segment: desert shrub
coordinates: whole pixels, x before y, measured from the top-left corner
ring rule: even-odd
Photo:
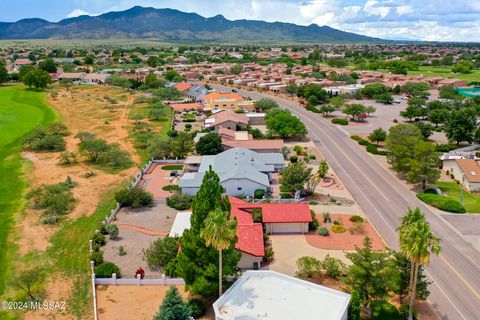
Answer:
[[[273,260],[274,256],[274,252],[273,248],[269,247],[270,248],[265,249],[265,253],[263,259],[264,262],[269,262]]]
[[[100,233],[97,233],[93,236],[92,241],[92,245],[102,246],[106,244],[105,236],[104,235]]]
[[[354,215],[350,217],[349,220],[349,221],[354,222],[364,222],[364,220],[361,216],[357,215]]]
[[[42,221],[43,224],[52,225],[56,224],[60,219],[61,217],[59,215],[55,214],[48,214],[44,216],[41,221]]]
[[[369,144],[368,146],[367,144],[366,151],[372,154],[378,154],[378,149],[375,145],[371,144]]]
[[[312,220],[313,221],[309,222],[309,230],[317,230],[319,223],[316,217],[316,213],[312,210],[310,210],[311,214]]]
[[[105,226],[105,228],[108,233],[110,237],[110,239],[115,239],[119,234],[119,229],[117,225],[113,224],[109,224]]]
[[[399,319],[399,313],[397,308],[393,305],[385,301],[379,300],[375,301],[372,301],[370,306],[372,311],[371,318],[373,320],[384,320]]]
[[[113,273],[115,273],[117,277],[117,278],[121,278],[121,272],[119,267],[113,263],[109,262],[101,264],[99,266],[95,267],[94,271],[97,278],[111,278]]]
[[[126,251],[124,246],[122,245],[121,244],[118,248],[118,252],[117,252],[119,256],[123,256],[126,255],[127,252]]]
[[[323,226],[321,226],[317,228],[316,233],[319,235],[324,236],[328,236],[329,234],[329,232],[327,228]]]
[[[330,223],[332,222],[331,217],[329,212],[324,212],[323,215],[323,222],[326,223]]]
[[[448,197],[436,194],[423,193],[421,194],[417,194],[417,197],[424,202],[441,210],[454,213],[465,213],[466,211],[464,207],[460,205],[460,203]]]
[[[191,311],[192,317],[196,319],[197,318],[201,317],[205,314],[206,310],[206,307],[204,303],[201,299],[195,298],[190,298],[187,302],[187,306],[189,307]]]
[[[175,192],[175,193],[166,199],[166,203],[168,206],[177,210],[185,210],[191,207],[193,197],[182,193],[180,192]]]
[[[128,152],[124,150],[121,150],[119,144],[110,144],[109,149],[105,152],[101,153],[97,159],[97,163],[103,165],[113,168],[126,168],[130,167],[133,163],[130,156]]]
[[[256,189],[254,192],[254,198],[257,199],[262,199],[265,195],[265,190],[263,189]]]
[[[97,266],[103,263],[103,251],[99,250],[97,251],[93,251],[91,252],[89,257],[90,261],[93,261],[95,266]]]
[[[115,198],[118,203],[122,206],[134,208],[138,208],[153,205],[153,195],[141,188],[129,188],[127,187],[120,190],[115,194]]]
[[[176,185],[172,185],[174,184],[170,185],[167,185],[163,187],[162,186],[162,190],[167,191],[181,191],[181,190],[180,186]]]
[[[297,145],[295,145],[293,149],[297,156],[298,156],[302,155],[303,149],[301,146]]]
[[[351,138],[352,139],[358,142],[358,141],[363,140],[360,136],[356,135],[352,135]]]
[[[80,140],[79,147],[80,152],[87,157],[88,161],[100,165],[109,166],[116,169],[121,168],[126,168],[132,165],[132,161],[129,153],[121,149],[118,144],[109,144],[103,139],[97,137],[93,134],[88,132],[81,132],[74,136]]]
[[[83,177],[88,179],[89,178],[96,176],[96,173],[93,171],[88,171],[84,173],[83,176]]]
[[[342,218],[336,218],[338,219],[334,220],[333,224],[336,225],[343,225],[343,221]]]
[[[60,123],[54,123],[47,127],[40,127],[36,129],[25,138],[24,141],[26,148],[35,151],[64,151],[66,144],[63,137],[68,135],[68,129],[64,124]]]
[[[334,124],[344,125],[348,125],[348,120],[341,118],[334,118],[330,121]]]
[[[33,208],[43,210],[43,213],[47,215],[55,215],[60,216],[69,213],[73,209],[75,202],[71,189],[66,183],[57,183],[59,184],[43,185],[29,192],[26,197],[30,199]]]
[[[355,221],[357,222],[354,222],[353,226],[349,228],[350,235],[351,234],[363,234],[365,231],[364,222],[359,221]]]
[[[168,264],[175,259],[178,251],[178,243],[176,239],[172,237],[168,237],[155,240],[146,250],[143,250],[143,257],[144,259],[152,270],[160,270],[164,268]]]
[[[283,199],[290,199],[292,198],[292,194],[288,192],[284,192],[280,193],[280,198]]]
[[[261,223],[262,221],[262,210],[257,208],[253,209],[252,208],[251,215],[252,213],[252,218],[255,223]]]
[[[345,233],[347,230],[344,226],[340,225],[334,225],[331,227],[331,231],[335,233]]]
[[[322,266],[320,261],[313,257],[308,256],[304,256],[299,258],[296,262],[298,271],[297,272],[297,276],[302,279],[307,279],[321,272]]]
[[[61,165],[65,166],[77,164],[79,158],[77,153],[75,152],[62,152],[64,153],[60,154],[59,161],[59,165]]]
[[[293,163],[297,163],[298,161],[298,156],[291,156],[290,158],[290,162]]]
[[[331,257],[328,253],[322,263],[322,267],[326,274],[328,276],[335,279],[342,275],[342,274],[345,269],[345,265],[341,260]]]

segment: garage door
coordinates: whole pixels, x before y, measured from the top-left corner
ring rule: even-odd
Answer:
[[[272,233],[301,233],[302,231],[302,224],[300,223],[273,223],[272,226]]]

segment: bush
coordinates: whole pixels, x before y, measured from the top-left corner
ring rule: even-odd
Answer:
[[[465,213],[466,211],[464,207],[460,205],[460,203],[456,201],[445,196],[435,194],[425,193],[417,194],[417,197],[424,202],[432,206],[445,211],[455,213]]]
[[[329,234],[329,232],[327,228],[323,226],[321,226],[317,228],[316,233],[319,235],[324,236],[328,236]]]
[[[168,206],[177,210],[184,210],[189,209],[192,203],[192,201],[193,197],[185,194],[183,194],[180,192],[175,192],[175,193],[166,199],[166,203]]]
[[[119,232],[119,229],[117,225],[113,224],[109,224],[105,226],[105,228],[108,233],[110,237],[110,239],[114,239],[118,236]]]
[[[73,165],[78,163],[78,154],[75,152],[64,152],[60,155],[59,160],[59,165],[67,166],[69,165]]]
[[[291,156],[290,158],[290,162],[293,163],[297,163],[298,161],[298,156]]]
[[[109,262],[107,262],[95,267],[94,271],[97,278],[111,278],[113,273],[115,273],[117,277],[117,278],[121,278],[121,272],[119,267],[113,263]]]
[[[97,233],[93,236],[92,241],[92,245],[95,245],[102,246],[106,244],[105,236],[104,235],[100,233]]]
[[[427,188],[429,189],[425,189],[423,193],[430,194],[438,194],[436,190],[432,188]]]
[[[66,183],[57,183],[59,184],[44,185],[31,191],[26,196],[31,200],[31,204],[34,209],[42,209],[44,214],[51,216],[60,216],[69,213],[73,209],[75,202],[71,189]]]
[[[379,300],[380,301],[372,301],[370,306],[371,306],[372,313],[371,318],[373,320],[384,320],[399,319],[399,313],[396,307],[388,302]]]
[[[364,139],[357,135],[352,135],[351,138],[352,139],[358,142],[359,141],[364,140]]]
[[[378,150],[376,146],[372,144],[369,144],[368,146],[367,144],[366,151],[372,154],[378,154]]]
[[[162,190],[167,191],[173,191],[177,192],[181,191],[181,190],[180,186],[176,185],[167,185],[163,187],[162,186]]]
[[[309,205],[318,205],[319,203],[319,201],[315,200],[310,200],[309,203]]]
[[[64,151],[66,144],[63,137],[68,135],[68,130],[65,125],[59,123],[55,123],[47,127],[40,127],[35,130],[24,139],[24,143],[27,148],[34,151]]]
[[[334,124],[344,125],[348,125],[348,120],[341,118],[334,118],[330,121]]]
[[[143,258],[152,270],[161,270],[168,264],[175,259],[179,247],[176,239],[172,237],[168,237],[155,240],[148,248],[143,250]]]
[[[297,273],[298,277],[302,279],[306,279],[310,278],[315,275],[320,273],[321,271],[322,266],[320,261],[313,257],[308,256],[305,256],[298,258],[296,262],[298,270]]]
[[[149,206],[153,204],[153,195],[141,188],[130,188],[126,187],[115,194],[115,200],[122,206],[134,208],[138,208],[146,206]]]
[[[284,192],[280,193],[280,198],[283,199],[290,199],[292,198],[292,194],[288,192]]]
[[[265,195],[265,190],[263,189],[258,189],[254,191],[254,198],[257,199],[262,199]]]
[[[356,222],[355,221],[353,226],[349,228],[350,234],[363,234],[365,232],[364,223],[359,221]]]
[[[103,251],[92,251],[90,254],[90,261],[93,261],[95,266],[97,266],[103,263]]]
[[[345,265],[341,260],[331,257],[328,253],[327,255],[323,261],[322,264],[323,269],[324,269],[327,276],[335,279],[342,275],[342,274],[345,269]]]
[[[264,263],[265,262],[269,262],[272,261],[274,257],[274,253],[273,248],[270,247],[265,250],[265,254],[263,258]]]
[[[334,225],[331,227],[331,231],[335,233],[345,233],[347,230],[344,226],[340,225]]]
[[[310,210],[311,214],[312,220],[313,221],[309,222],[309,230],[317,230],[319,223],[316,217],[316,213],[312,210]]]
[[[354,215],[350,217],[349,220],[349,221],[354,222],[364,222],[364,220],[361,216],[357,215]]]
[[[119,256],[123,256],[126,255],[127,252],[126,251],[124,246],[122,245],[121,244],[118,248],[118,252],[117,252]]]
[[[450,144],[439,144],[441,145],[437,145],[435,148],[437,152],[449,152],[458,148],[457,146]]]
[[[56,214],[48,214],[42,218],[42,222],[43,224],[52,225],[56,224],[60,219],[60,216]]]
[[[343,225],[343,221],[342,218],[336,218],[338,219],[334,220],[333,224],[336,225]]]
[[[201,317],[205,314],[206,310],[205,304],[204,303],[201,299],[195,298],[190,298],[187,302],[187,306],[189,307],[191,311],[192,317],[196,319],[197,318]]]
[[[363,146],[367,146],[371,144],[370,142],[364,139],[359,139],[361,140],[357,140],[358,144],[362,145]]]

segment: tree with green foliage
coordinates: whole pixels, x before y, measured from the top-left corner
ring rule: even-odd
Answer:
[[[315,84],[307,84],[303,86],[303,97],[309,101],[311,100],[309,99],[315,99],[316,104],[327,102],[328,98],[328,93],[322,86]]]
[[[475,67],[473,63],[469,61],[459,61],[459,62],[455,64],[452,68],[452,72],[454,73],[458,73],[465,74],[471,73],[474,68]]]
[[[57,71],[57,66],[53,59],[51,58],[46,58],[38,63],[38,68],[47,72],[48,73],[56,73]]]
[[[177,71],[173,70],[167,70],[164,75],[164,78],[168,81],[175,81],[177,79],[182,77],[180,75]]]
[[[355,290],[352,290],[350,294],[351,294],[350,301],[348,316],[349,316],[349,320],[361,320],[360,313],[361,315],[361,298],[359,292]]]
[[[30,65],[24,65],[20,67],[18,75],[19,79],[19,80],[23,82],[24,80],[25,75],[31,71],[35,69],[36,69],[33,65],[29,64]]]
[[[161,270],[166,268],[168,264],[175,260],[178,252],[179,247],[177,239],[172,237],[166,237],[164,238],[160,238],[151,243],[149,247],[143,250],[143,258],[146,262],[150,269],[155,270]]]
[[[368,139],[372,142],[376,143],[377,147],[378,146],[380,142],[384,142],[385,141],[387,137],[387,133],[384,129],[380,128],[377,128],[369,134]]]
[[[285,139],[295,135],[304,135],[308,132],[304,124],[299,118],[294,116],[288,110],[276,108],[271,110],[267,113],[266,120],[267,129],[268,129],[270,133],[278,135],[282,138]]]
[[[239,75],[242,71],[243,73],[243,65],[241,64],[238,64],[234,65],[229,69],[230,73],[234,75]]]
[[[153,203],[153,195],[142,188],[133,188],[125,187],[115,193],[115,200],[122,206],[134,208],[139,208],[152,205]]]
[[[214,211],[210,212],[208,216],[205,220],[205,226],[201,231],[201,235],[207,246],[212,247],[218,251],[218,261],[219,271],[218,275],[219,287],[219,298],[223,292],[223,288],[222,251],[228,249],[233,249],[236,242],[236,232],[237,220],[231,220],[229,216],[229,212],[225,212],[218,208],[217,207]]]
[[[191,228],[185,231],[179,241],[182,249],[177,256],[176,273],[184,279],[188,290],[195,294],[200,294],[206,296],[214,296],[218,291],[218,276],[219,272],[218,259],[218,252],[214,248],[207,246],[205,240],[200,236],[201,230],[205,228],[205,222],[210,212],[214,211],[218,209],[224,212],[230,212],[231,207],[228,198],[222,198],[223,188],[220,184],[218,175],[210,168],[204,175],[201,187],[195,196],[192,205]],[[222,250],[222,275],[231,275],[235,273],[235,269],[241,255],[237,250],[228,248],[230,249]]]
[[[12,286],[25,292],[29,299],[33,301],[39,301],[41,293],[41,285],[45,279],[46,275],[45,271],[39,267],[34,268],[25,270],[20,272],[11,282]]]
[[[285,88],[286,93],[291,96],[292,96],[296,95],[298,91],[298,87],[295,83],[291,82],[290,83],[289,82]]]
[[[322,269],[322,262],[317,259],[313,257],[309,256],[305,256],[298,258],[296,261],[297,269],[298,269],[296,273],[299,278],[307,280],[313,276],[319,274],[321,274],[320,273]]]
[[[171,148],[172,153],[172,157],[177,158],[184,159],[193,149],[194,145],[193,138],[191,134],[186,132],[180,132],[176,137],[172,139]]]
[[[153,320],[187,320],[191,319],[191,311],[187,304],[183,300],[179,293],[177,288],[172,286],[168,290],[164,299],[163,300],[159,310],[154,316]]]
[[[389,104],[393,103],[393,99],[394,100],[391,94],[389,93],[385,93],[381,94],[378,94],[373,96],[373,99],[381,103],[388,104]]]
[[[349,286],[352,291],[354,290],[359,293],[362,304],[368,307],[373,300],[384,300],[388,295],[388,293],[396,289],[398,281],[398,274],[395,265],[395,261],[391,253],[387,251],[378,251],[372,250],[372,243],[370,238],[366,237],[363,244],[363,248],[356,248],[355,252],[347,252],[346,257],[353,263],[346,269],[347,276],[342,280]]]
[[[440,153],[437,152],[434,144],[427,141],[420,141],[414,145],[412,158],[410,161],[409,167],[407,175],[407,180],[416,184],[420,184],[423,190],[426,188],[427,183],[435,183],[440,176],[440,170],[438,169],[440,161],[439,157]]]
[[[435,125],[435,128],[437,128],[439,124],[441,124],[445,122],[448,117],[449,112],[448,111],[447,109],[432,109],[428,114],[428,120]]]
[[[398,125],[391,127],[385,143],[387,149],[390,151],[389,158],[394,169],[399,172],[408,172],[411,163],[412,155],[412,151],[414,147],[418,142],[423,141],[423,137],[419,128],[411,124],[398,124]]]
[[[28,73],[24,75],[22,81],[23,81],[25,85],[29,86],[31,88],[33,87],[37,89],[43,89],[47,87],[51,82],[51,79],[46,71],[35,68],[31,69]]]
[[[395,252],[395,256],[397,269],[399,274],[399,281],[397,289],[395,293],[399,295],[399,300],[400,304],[403,304],[404,298],[408,296],[410,289],[410,278],[412,274],[411,268],[411,264],[406,255],[400,252]],[[424,271],[424,267],[420,265],[418,272],[417,282],[416,289],[416,299],[426,301],[430,293],[428,287],[431,283],[427,278]]]
[[[373,98],[376,95],[384,94],[390,92],[390,88],[389,88],[383,84],[379,83],[375,83],[371,84],[368,84],[363,88],[359,92],[364,96],[369,98]]]
[[[4,83],[8,81],[9,77],[8,72],[6,68],[5,61],[0,59],[0,86],[3,86]]]
[[[470,109],[462,109],[458,110],[451,110],[445,122],[445,128],[444,130],[447,136],[450,141],[455,141],[457,145],[465,141],[469,143],[473,142],[473,133],[476,128],[476,115],[474,110]]]
[[[341,96],[335,96],[337,97],[332,97],[329,102],[330,106],[331,105],[336,109],[334,110],[338,110],[345,105],[345,99]]]
[[[151,72],[152,73],[149,73],[145,79],[145,84],[148,88],[152,89],[156,89],[160,87],[161,87],[162,83],[155,73]]]
[[[366,113],[366,108],[364,105],[360,104],[347,104],[343,109],[343,113],[344,113],[351,116],[353,121],[358,121],[360,120],[359,116]]]
[[[410,94],[414,96],[421,95],[427,95],[426,92],[430,89],[430,85],[424,82],[407,82],[406,84],[402,86],[402,91],[408,94]]]
[[[420,129],[422,135],[425,140],[429,138],[432,135],[434,128],[430,123],[419,121],[420,122],[416,122],[415,125],[416,126]]]
[[[430,226],[426,219],[425,215],[417,208],[414,210],[409,210],[406,215],[402,218],[401,223],[397,230],[399,234],[399,239],[400,251],[406,255],[411,264],[411,272],[412,274],[410,284],[409,320],[413,320],[413,309],[416,296],[416,286],[418,279],[418,271],[420,266],[428,265],[430,261],[430,255],[433,254],[437,255],[441,252],[440,239],[431,232]]]
[[[335,111],[336,109],[333,105],[327,104],[323,104],[325,105],[321,105],[318,109],[322,114],[323,112],[324,117],[328,117],[331,113]]]
[[[324,179],[329,170],[329,166],[326,160],[321,160],[317,171],[318,176],[322,179]]]
[[[222,152],[223,150],[221,137],[216,133],[215,132],[211,132],[203,136],[202,136],[196,144],[195,149],[196,147],[196,152],[201,155],[215,155]]]
[[[291,163],[281,171],[280,175],[280,179],[281,189],[287,192],[293,192],[303,190],[305,184],[312,174],[312,168],[307,166],[305,162],[299,162],[295,163]]]
[[[274,100],[269,98],[263,98],[254,102],[254,104],[256,108],[260,109],[265,112],[272,109],[277,108],[279,107],[278,103]]]

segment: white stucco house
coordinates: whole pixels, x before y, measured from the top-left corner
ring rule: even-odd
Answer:
[[[454,179],[459,181],[462,186],[466,190],[470,192],[480,192],[480,167],[479,160],[469,159],[447,159],[443,161],[443,169],[453,175]]]
[[[259,271],[247,271],[220,297],[213,304],[216,320],[256,320],[260,319],[267,320],[347,320],[350,298],[349,294],[272,271],[263,270]]]
[[[210,167],[217,173],[220,179],[220,183],[224,188],[225,195],[244,195],[253,196],[256,189],[269,191],[272,177],[272,173],[281,171],[284,166],[284,162],[283,155],[279,153],[259,153],[243,148],[233,148],[216,155],[198,157],[196,161],[200,161],[197,172],[186,172],[178,181],[183,193],[190,195],[195,195],[198,191],[202,183],[203,177]],[[196,164],[189,163],[189,171],[196,167]]]

